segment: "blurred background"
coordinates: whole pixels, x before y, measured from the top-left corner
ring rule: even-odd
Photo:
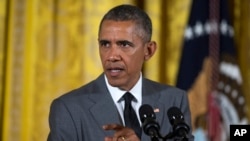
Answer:
[[[80,0],[0,0],[0,141],[45,141],[49,132],[48,121],[48,116],[50,105],[53,99],[96,78],[102,71],[98,50],[97,37],[99,23],[103,15],[112,7],[121,4],[131,4],[136,5],[145,10],[151,17],[153,24],[153,38],[158,44],[158,49],[154,57],[144,65],[143,74],[148,78],[167,84],[179,87],[188,91],[192,116],[193,131],[198,140],[229,140],[229,124],[248,124],[250,108],[250,11],[250,0],[219,0],[205,0],[201,2],[197,0]]]

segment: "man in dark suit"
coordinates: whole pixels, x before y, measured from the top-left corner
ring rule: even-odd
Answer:
[[[172,126],[169,121],[167,114],[168,109],[173,106],[178,107],[184,115],[186,124],[187,123],[191,129],[191,121],[188,100],[186,93],[180,89],[148,80],[142,76],[142,69],[143,63],[152,57],[156,50],[156,43],[151,41],[152,29],[152,24],[150,19],[146,13],[135,6],[127,5],[121,5],[111,9],[103,18],[100,24],[98,37],[100,58],[102,62],[104,72],[95,80],[54,100],[51,106],[49,118],[50,128],[50,132],[48,137],[48,141],[136,141],[149,141],[152,139],[142,131],[140,126],[142,125],[140,120],[138,111],[141,105],[148,104],[152,106],[156,115],[156,120],[160,126],[160,133],[163,135],[172,132]],[[133,107],[126,108],[126,100],[128,95],[132,98],[128,105]],[[127,117],[126,109],[131,110],[136,112]],[[188,139],[194,140],[190,130],[188,134]],[[128,118],[135,114],[135,118],[130,122]],[[139,124],[139,128],[134,129],[133,125]]]

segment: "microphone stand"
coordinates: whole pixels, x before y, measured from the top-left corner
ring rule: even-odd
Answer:
[[[151,136],[151,141],[159,141],[159,138],[163,139],[161,138],[163,138],[161,134],[160,135],[159,130],[152,130],[155,132],[148,132],[151,134],[150,138]]]
[[[170,133],[163,137],[159,132],[157,137],[155,136],[151,136],[151,141],[159,141],[159,137],[160,139],[161,137],[162,141],[168,141],[166,140],[171,139],[176,136],[176,134],[172,132],[170,132]],[[182,137],[181,141],[188,141],[188,139],[186,135],[183,137]]]
[[[187,141],[189,140],[187,136],[188,132],[187,132],[186,128],[184,128],[181,126],[177,126],[174,131],[167,134],[168,135],[162,136],[162,135],[159,130],[153,130],[156,128],[149,128],[149,130],[147,132],[150,137],[151,137],[151,141],[159,141],[160,138],[163,141],[167,141],[169,139],[173,139],[175,137],[179,137],[178,140],[183,141]]]
[[[159,141],[158,137],[153,136],[152,138],[151,136],[151,141]]]
[[[174,137],[174,133],[170,132],[170,133],[166,135],[166,136],[162,138],[163,141],[167,141],[167,139],[172,139]]]

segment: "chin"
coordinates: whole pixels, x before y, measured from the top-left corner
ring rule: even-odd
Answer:
[[[108,80],[108,83],[113,87],[117,87],[122,90],[126,90],[125,89],[123,86],[125,85],[122,85],[121,80]]]
[[[120,84],[119,83],[112,80],[110,81],[111,80],[108,81],[111,86],[116,87],[120,87],[122,85]]]

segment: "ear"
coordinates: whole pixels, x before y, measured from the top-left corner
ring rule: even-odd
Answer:
[[[146,61],[150,59],[154,54],[157,48],[157,45],[155,41],[151,41],[147,43],[146,42],[146,46],[144,50],[144,60]]]

